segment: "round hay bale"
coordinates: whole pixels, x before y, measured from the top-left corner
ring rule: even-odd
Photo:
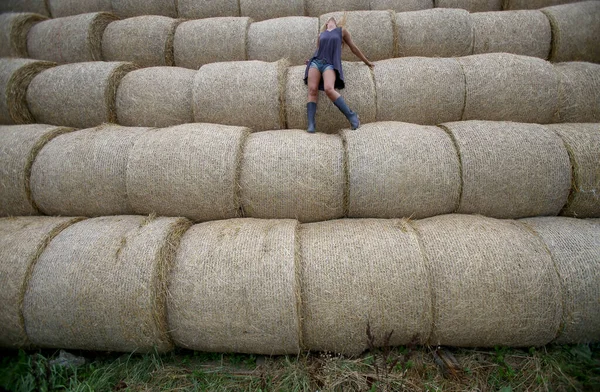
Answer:
[[[135,69],[134,64],[119,62],[86,62],[59,66],[43,71],[32,80],[27,91],[26,100],[33,116],[38,123],[54,124],[82,128],[92,127],[107,122],[117,122],[115,99],[118,85],[123,77],[130,71]]]
[[[136,139],[147,136],[147,128],[127,128],[116,126],[105,126],[97,128],[83,130],[56,137],[41,150],[34,161],[31,173],[31,190],[33,198],[39,209],[47,215],[82,216],[96,216],[126,214],[133,214],[128,198],[126,183],[127,160]]]
[[[466,83],[465,105],[462,120],[484,120],[526,122],[545,124],[554,122],[554,117],[558,110],[558,100],[559,78],[551,64],[543,60],[537,58],[501,53],[493,53],[463,57],[457,59],[464,71]]]
[[[105,29],[102,41],[102,54],[105,61],[130,61],[144,67],[157,66],[174,66],[174,40],[175,30],[181,21],[162,16],[141,16],[113,22]]]
[[[562,285],[563,311],[561,329],[555,342],[559,344],[572,344],[597,342],[600,338],[600,287],[598,283],[600,279],[600,224],[580,219],[552,217],[539,217],[521,221],[534,230],[544,241],[552,256]]]
[[[374,71],[377,96],[377,121],[400,121],[417,124],[434,125],[446,121],[460,121],[464,106],[465,85],[463,72],[458,62],[454,58],[440,59],[420,57],[406,57],[381,61],[376,64]]]
[[[240,177],[241,199],[245,216],[259,218],[293,218],[303,222],[310,222],[341,218],[344,214],[344,196],[346,181],[342,140],[336,135],[327,135],[323,134],[311,135],[301,129],[291,131],[269,131],[252,134],[245,144]]]
[[[298,271],[300,267],[296,236],[298,228],[297,222],[292,220],[231,219],[204,223],[194,226],[183,236],[169,280],[168,317],[170,331],[174,341],[178,346],[202,351],[250,353],[272,355],[299,353],[301,346],[299,310],[301,306]]]
[[[249,127],[256,131],[263,130],[281,129],[285,128],[285,118],[283,98],[285,85],[285,75],[287,64],[284,60],[271,63],[256,61],[244,61],[215,63],[204,65],[197,71],[193,86],[193,99],[194,121],[199,122],[206,122],[227,125],[236,125]]]
[[[116,107],[118,123],[122,125],[134,126],[163,127],[193,122],[192,101],[192,86],[196,71],[184,68],[174,67],[150,67],[133,71],[124,76],[118,88],[116,98]]]
[[[434,4],[434,0],[405,0],[401,1],[393,0],[370,0],[370,10],[392,10],[396,12],[418,11],[433,8]]]
[[[154,213],[165,216],[184,216],[197,221],[202,221],[233,218],[239,216],[241,208],[239,198],[239,167],[242,154],[242,147],[249,130],[244,128],[209,124],[187,124],[175,127],[151,131],[136,141],[129,154],[127,169],[127,193],[134,211],[139,214]]]
[[[240,0],[221,0],[217,1],[211,0],[177,0],[177,5],[179,17],[189,19],[200,19],[216,17],[224,17],[229,16],[236,17],[240,16]]]
[[[51,15],[55,18],[63,17],[81,14],[97,12],[112,12],[111,0],[47,0]]]
[[[375,337],[375,346],[385,345],[384,337],[393,331],[388,346],[402,345],[417,341],[423,343],[428,339],[432,326],[431,292],[428,281],[428,272],[419,245],[417,236],[407,223],[399,220],[343,220],[306,224],[300,227],[302,315],[303,334],[305,347],[312,351],[329,351],[351,355],[356,355],[367,349],[367,327]]]
[[[559,329],[562,310],[562,298],[560,284],[552,259],[543,242],[520,223],[508,220],[500,220],[478,216],[453,214],[424,219],[413,223],[420,236],[420,243],[428,264],[433,301],[433,332],[427,344],[469,347],[518,346],[542,346],[553,340]]]
[[[111,0],[112,8],[114,13],[121,18],[126,18],[147,15],[160,15],[173,18],[177,17],[177,4],[178,0]]]
[[[304,0],[305,4],[305,14],[308,16],[319,16],[328,12],[345,11],[370,10],[370,0],[338,0],[334,1],[328,0]]]
[[[293,65],[305,64],[306,60],[315,49],[319,28],[318,18],[297,16],[297,17],[292,16],[268,20],[250,24],[248,32],[248,60],[275,61],[285,58]],[[287,32],[282,35],[282,31]]]
[[[26,59],[10,58],[2,58],[0,61],[0,91],[2,99],[0,99],[0,124],[22,124],[36,122],[29,110],[26,99],[27,90],[33,78],[41,72],[56,65],[53,63],[42,61]]]
[[[582,61],[600,63],[600,45],[598,45],[598,38],[600,35],[600,2],[596,1],[589,1],[578,3],[561,5],[545,8],[542,11],[549,19],[552,29],[553,40],[550,60],[554,62],[573,61]]]
[[[2,288],[0,292],[0,322],[3,327],[0,333],[0,347],[23,348],[30,345],[25,329],[23,314],[23,301],[26,289],[28,285],[32,270],[40,255],[48,244],[58,233],[78,220],[77,218],[39,217],[17,217],[13,218],[0,218],[0,284]]]
[[[549,129],[557,133],[562,139],[569,154],[573,171],[573,183],[567,204],[560,214],[581,218],[600,218],[600,124],[579,124],[562,124],[548,125]]]
[[[166,309],[166,277],[171,266],[179,240],[189,225],[187,220],[180,218],[149,218],[137,216],[116,216],[85,220],[66,228],[53,239],[39,258],[33,270],[24,299],[24,316],[26,329],[32,343],[38,346],[55,348],[135,352],[167,351],[173,348],[168,332]]]
[[[558,5],[578,2],[587,0],[504,0],[504,4],[503,6],[504,10],[510,10],[533,9],[539,9],[552,6]]]
[[[2,0],[0,3],[0,13],[15,12],[19,12],[36,13],[44,16],[49,17],[50,15],[47,4],[47,0]]]
[[[349,107],[360,115],[361,125],[376,121],[376,104],[375,85],[371,69],[362,63],[354,62],[342,62],[345,79],[345,88],[340,91]],[[287,71],[287,78],[285,96],[287,126],[291,129],[307,129],[307,115],[306,108],[308,89],[303,80],[306,65],[289,67]],[[317,132],[336,133],[342,129],[351,127],[348,120],[330,100],[323,91],[319,91],[319,98],[316,118]]]
[[[38,124],[29,125],[0,126],[0,216],[38,215],[39,211],[32,198],[30,184],[31,168],[38,153],[46,143],[62,133],[68,132],[72,129]]]
[[[600,65],[583,62],[568,62],[554,65],[554,69],[558,75],[560,82],[558,117],[558,122],[600,122]]]
[[[190,68],[196,70],[205,64],[228,61],[240,61],[247,60],[247,34],[251,21],[248,17],[222,17],[188,21],[180,24],[176,29],[174,41],[174,52],[175,64],[180,67]]]
[[[502,10],[503,0],[435,0],[435,7],[444,8],[455,8],[464,9],[470,12],[479,12],[494,11],[498,11]]]
[[[289,0],[285,1],[275,0],[239,0],[240,6],[240,15],[250,17],[255,21],[259,21],[290,16],[304,16],[304,0]],[[293,33],[287,31],[283,34],[289,35],[293,35]]]
[[[397,38],[397,52],[400,57],[422,56],[427,57],[458,57],[472,54],[473,46],[473,30],[470,15],[467,11],[458,9],[433,9],[423,11],[400,13],[396,13]]]
[[[559,137],[542,125],[505,122],[468,121],[443,124],[444,128],[451,134],[460,155],[462,171],[462,188],[461,201],[457,212],[477,214],[499,218],[518,218],[545,215],[557,215],[566,203],[571,184],[571,167],[567,151]]]
[[[540,11],[533,10],[529,11],[520,11],[493,12],[475,13],[471,15],[474,39],[473,52],[475,54],[498,52],[503,52],[523,55],[547,59],[550,53],[552,38],[550,24],[547,17]]]
[[[32,26],[48,18],[38,14],[28,13],[6,13],[0,15],[0,57],[19,57],[24,58],[28,57],[27,46],[27,35]]]
[[[416,219],[453,212],[457,208],[460,196],[461,177],[458,155],[451,139],[444,131],[436,127],[392,122],[380,122],[361,126],[360,132],[346,131],[342,133],[347,151],[349,192],[348,216],[352,218],[393,218],[410,217]]]
[[[108,13],[100,12],[72,16],[61,18],[46,20],[35,25],[30,29],[27,40],[27,46],[29,57],[51,61],[61,64],[102,60],[102,38],[105,28],[112,22],[117,19],[114,15]]]

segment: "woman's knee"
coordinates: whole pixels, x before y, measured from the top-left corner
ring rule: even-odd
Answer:
[[[327,96],[331,98],[331,97],[336,95],[336,91],[333,85],[325,85],[324,88],[324,92],[325,92]]]

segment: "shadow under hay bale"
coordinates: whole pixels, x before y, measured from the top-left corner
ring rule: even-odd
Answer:
[[[250,17],[255,21],[259,21],[290,16],[304,16],[305,0],[288,0],[284,1],[276,0],[239,0],[240,15]],[[284,30],[283,29],[282,34],[289,34],[291,33]]]
[[[305,14],[308,16],[319,16],[329,12],[334,12],[342,10],[347,11],[355,11],[370,10],[370,0],[338,0],[334,1],[328,0],[304,0],[305,4]]]
[[[177,4],[178,0],[111,0],[112,9],[115,14],[121,18],[125,18],[148,15],[160,15],[173,18],[177,17]]]
[[[27,36],[32,26],[48,18],[41,15],[32,13],[6,13],[0,15],[0,57],[18,57],[25,58],[29,57],[27,50]]]
[[[477,12],[498,11],[502,10],[503,0],[435,0],[435,7],[444,8],[455,8],[464,9],[470,12]]]
[[[400,12],[415,11],[429,9],[433,8],[434,4],[434,0],[405,0],[401,1],[393,0],[370,0],[370,10],[392,10],[396,12]]]
[[[551,6],[585,1],[587,0],[504,0],[503,8],[506,10],[534,9],[539,9]]]
[[[556,64],[554,68],[559,77],[560,83],[558,117],[558,122],[600,122],[600,64],[596,64],[581,62],[569,62]]]
[[[178,14],[180,18],[191,19],[198,19],[218,17],[240,17],[240,4],[239,0],[221,0],[217,1],[213,0],[177,0]]]
[[[49,17],[50,15],[47,4],[47,0],[4,0],[0,2],[0,13],[13,12],[19,12],[36,13],[44,16]]]
[[[53,18],[57,18],[81,14],[97,12],[111,12],[112,10],[111,0],[46,0],[51,14]]]

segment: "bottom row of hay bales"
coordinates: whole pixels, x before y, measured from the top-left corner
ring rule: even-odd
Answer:
[[[175,345],[196,350],[272,354],[295,353],[305,350],[358,354],[367,348],[366,328],[368,324],[378,340],[393,330],[391,345],[407,344],[417,338],[421,343],[460,346],[534,346],[554,342],[568,343],[600,341],[600,220],[548,217],[519,220],[501,220],[470,215],[446,215],[417,221],[360,219],[301,224],[294,220],[231,219],[193,225],[183,218],[117,216],[88,219],[52,217],[21,217],[0,219],[0,325],[0,346],[15,347],[33,346],[78,349],[128,351],[169,350]]]

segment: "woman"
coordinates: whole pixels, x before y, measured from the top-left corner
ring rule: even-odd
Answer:
[[[337,26],[337,22],[334,17],[330,17],[325,24],[325,28],[320,34],[317,40],[317,49],[314,55],[307,63],[304,80],[308,87],[308,101],[307,105],[308,125],[307,132],[315,133],[315,116],[319,90],[323,90],[334,104],[346,117],[349,121],[352,129],[357,129],[360,124],[358,115],[348,108],[343,98],[334,88],[343,89],[345,86],[341,60],[342,44],[346,43],[353,53],[371,68],[375,65],[368,60],[353,42],[350,34],[347,30]]]

